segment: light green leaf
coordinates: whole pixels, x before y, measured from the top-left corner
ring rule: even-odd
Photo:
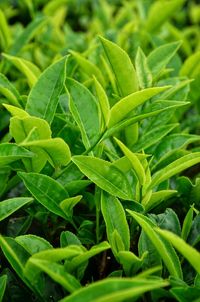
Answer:
[[[96,142],[100,134],[99,109],[95,98],[87,88],[73,79],[67,78],[66,83],[67,88],[69,92],[70,98],[70,110],[81,132],[82,138],[84,144],[86,149],[90,147]]]
[[[72,156],[72,160],[78,167],[83,174],[84,174],[98,186],[112,195],[119,197],[119,198],[131,200],[133,199],[131,188],[125,175],[117,168],[109,162],[98,158],[87,156]]]
[[[198,51],[187,58],[183,64],[180,71],[180,75],[183,76],[187,76],[191,78],[195,78],[198,74],[200,74],[199,67],[200,69],[200,51]]]
[[[146,292],[155,289],[163,287],[168,285],[168,281],[150,279],[134,278],[118,278],[112,278],[96,282],[88,286],[76,291],[72,294],[61,300],[60,302],[78,302],[82,301],[93,302],[114,302],[112,301],[120,302],[130,298],[136,298]]]
[[[70,261],[66,266],[68,271],[71,272],[78,268],[79,267],[87,261],[92,257],[110,248],[110,245],[108,244],[109,243],[105,241],[93,246],[90,250],[86,251],[83,253],[76,256],[72,259]]]
[[[145,208],[146,213],[161,203],[165,200],[177,194],[177,191],[175,190],[160,190],[162,191],[153,192],[151,195],[150,199],[146,202],[142,202],[142,203]]]
[[[30,173],[18,172],[19,177],[22,179],[26,187],[38,202],[40,203],[50,211],[60,216],[65,219],[66,217],[64,213],[59,206],[59,203],[63,200],[68,197],[68,194],[64,187],[52,178],[48,176],[42,174],[34,173]]]
[[[50,127],[46,121],[42,119],[35,117],[30,116],[21,118],[16,116],[10,119],[10,133],[15,140],[18,144],[24,141],[32,130],[35,128],[37,129],[38,139],[44,140],[45,139],[50,139],[51,137],[51,131]],[[23,113],[24,112],[18,110],[13,113],[16,115],[22,115]]]
[[[152,97],[156,95],[169,88],[171,86],[166,86],[162,87],[158,87],[148,88],[131,94],[125,97],[118,102],[111,108],[109,124],[108,125],[109,128],[113,126],[122,120],[126,118],[128,114],[130,114],[133,110],[134,109],[140,105],[141,105],[146,101]]]
[[[115,140],[124,154],[129,160],[132,166],[133,170],[134,170],[141,185],[144,185],[146,178],[145,172],[143,167],[137,155],[135,154],[124,145],[121,141],[116,138],[115,139]]]
[[[104,219],[106,226],[106,230],[107,236],[112,248],[112,235],[115,230],[116,230],[121,238],[122,242],[123,242],[124,248],[123,250],[127,250],[128,251],[130,247],[130,236],[129,227],[127,222],[125,213],[123,207],[120,202],[117,198],[108,194],[104,192],[102,192],[101,199],[101,209]]]
[[[119,91],[119,95],[122,96],[126,96],[138,90],[138,82],[136,73],[133,65],[127,53],[121,48],[116,44],[100,36],[100,40],[104,49],[106,55],[108,59],[115,77],[117,83],[117,87]]]
[[[0,302],[4,301],[3,300],[3,297],[5,292],[7,279],[7,275],[2,275],[0,278]]]
[[[71,159],[71,155],[70,150],[67,144],[63,139],[59,138],[54,138],[52,139],[27,141],[22,142],[20,145],[26,147],[34,147],[41,148],[44,152],[47,158],[51,165],[55,167],[67,165]]]
[[[6,258],[19,277],[23,280],[24,283],[34,291],[34,289],[30,283],[25,279],[23,272],[24,267],[27,261],[30,256],[25,249],[21,246],[12,238],[8,237],[4,237],[0,235],[0,245],[3,252]]]
[[[177,174],[194,165],[200,162],[200,152],[196,152],[194,153],[188,154],[174,161],[162,169],[155,173],[152,177],[152,181],[148,189],[150,189],[156,186],[162,182]]]
[[[185,1],[186,0],[175,0],[177,1],[172,0],[168,1],[169,0],[160,0],[158,1],[157,1],[152,4],[147,17],[146,24],[146,30],[152,32],[158,30],[163,24],[165,22],[171,17],[176,14],[177,14],[178,9],[181,8],[181,7]]]
[[[8,52],[12,55],[17,55],[24,46],[28,44],[31,39],[35,36],[42,27],[46,24],[47,18],[46,18],[42,16],[36,18],[31,22],[28,25],[18,37],[14,40],[13,44]]]
[[[180,262],[178,257],[175,251],[171,245],[154,231],[154,227],[156,226],[150,219],[141,214],[128,210],[126,211],[136,220],[148,237],[149,239],[153,244],[158,253],[159,253],[169,272],[172,276],[177,277],[182,279],[182,274]]]
[[[160,235],[167,240],[184,256],[197,272],[198,273],[200,274],[200,253],[194,248],[188,244],[182,239],[178,236],[171,232],[166,230],[162,230],[157,228],[154,230]]]
[[[8,24],[5,16],[2,10],[0,10],[0,41],[3,49],[6,50],[10,46],[12,38],[10,28]]]
[[[6,76],[0,73],[0,93],[5,96],[8,100],[9,104],[13,105],[17,107],[21,107],[21,98],[19,93],[16,89],[6,77]]]
[[[74,276],[69,274],[65,269],[63,265],[56,263],[54,263],[50,261],[32,258],[29,260],[29,264],[33,264],[32,265],[37,267],[40,270],[44,272],[51,277],[54,281],[58,283],[63,287],[69,292],[71,293],[75,291],[81,287],[80,283],[78,281]]]
[[[108,98],[105,91],[101,85],[95,77],[94,79],[96,94],[97,98],[99,102],[101,110],[102,118],[103,122],[102,120],[103,127],[102,128],[107,127],[110,117],[110,107],[109,103]]]
[[[149,68],[148,64],[147,59],[141,48],[139,47],[137,52],[136,57],[135,63],[138,80],[140,88],[143,89],[147,88],[152,86],[152,74]]]
[[[25,205],[33,200],[32,198],[20,197],[15,197],[17,198],[13,198],[5,200],[0,202],[0,221],[1,221],[12,214],[13,213]]]
[[[142,265],[144,260],[148,253],[148,251],[144,252],[142,256],[141,255],[141,259],[132,252],[128,251],[120,251],[118,254],[119,261],[123,266],[123,268],[127,276],[134,276],[137,271],[139,270]]]
[[[4,57],[10,62],[22,73],[26,76],[30,87],[32,87],[36,82],[41,73],[39,68],[36,65],[29,61],[22,58],[17,57],[6,54],[3,54],[3,58]]]
[[[192,206],[188,211],[183,222],[182,230],[181,235],[182,239],[186,241],[190,232],[192,225],[193,219],[193,215],[194,209]]]
[[[154,128],[148,132],[144,133],[138,141],[133,147],[133,150],[136,152],[140,152],[141,150],[145,150],[156,143],[161,141],[162,137],[163,138],[170,132],[180,124],[167,124],[165,125],[160,125]]]
[[[104,88],[105,84],[105,80],[100,69],[95,65],[87,59],[82,56],[84,55],[82,55],[77,52],[71,50],[70,52],[75,59],[78,64],[81,68],[81,71],[85,72],[89,77],[91,77],[95,76]]]
[[[166,44],[165,44],[158,47],[153,50],[149,55],[147,59],[147,63],[153,75],[153,77],[155,77],[159,75],[167,65],[176,53],[179,48],[181,44],[181,42],[174,42]]]
[[[35,235],[29,234],[31,235],[25,235],[17,236],[15,239],[15,241],[19,244],[31,255],[40,252],[44,250],[51,249],[53,248],[51,244],[46,240],[45,239]]]
[[[65,77],[66,61],[66,56],[60,60],[55,62],[46,69],[43,72],[38,79],[38,80],[31,90],[29,94],[26,106],[26,110],[29,114],[45,119],[49,123],[51,123],[54,117],[59,99],[59,96],[64,86]]]
[[[60,207],[63,211],[67,217],[72,217],[73,213],[72,210],[73,212],[73,207],[81,200],[82,196],[83,195],[79,195],[77,196],[71,197],[66,199],[61,202],[59,206],[60,206]]]
[[[13,143],[2,143],[4,144],[0,144],[0,165],[7,165],[17,160],[25,158],[32,158],[34,155],[35,154],[31,152],[24,148]]]
[[[30,117],[28,113],[24,110],[15,106],[7,104],[2,104],[13,117],[23,118],[28,117]]]

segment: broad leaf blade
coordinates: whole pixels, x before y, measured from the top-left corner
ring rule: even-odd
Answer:
[[[197,272],[198,273],[200,274],[200,253],[194,248],[188,244],[182,239],[178,236],[171,232],[166,230],[156,229],[155,230],[155,231],[167,240],[184,256],[190,263]]]
[[[25,205],[33,200],[32,198],[20,197],[15,197],[17,198],[13,198],[5,200],[0,202],[0,221],[1,221],[12,214],[13,213]]]
[[[45,119],[49,123],[51,123],[54,117],[58,103],[60,93],[62,91],[65,79],[65,75],[66,57],[65,57],[51,65],[41,74],[36,83],[31,90],[29,94],[26,106],[26,110],[29,114]]]
[[[73,156],[72,160],[79,168],[83,174],[84,174],[98,186],[112,195],[116,196],[123,199],[127,199],[131,200],[133,198],[130,186],[126,177],[122,172],[109,162],[98,158],[87,156]]]
[[[154,245],[155,248],[162,258],[167,268],[171,275],[180,278],[182,278],[182,273],[180,263],[177,255],[173,248],[167,241],[162,239],[154,230],[155,224],[148,218],[141,214],[128,210],[127,210],[130,215],[138,222],[148,237]]]
[[[31,193],[39,203],[40,203],[50,211],[64,218],[66,218],[64,213],[59,206],[59,203],[63,200],[68,197],[68,195],[67,191],[63,188],[61,184],[60,184],[52,178],[48,176],[42,174],[34,173],[29,173],[19,172],[18,174],[23,181],[26,187]]]

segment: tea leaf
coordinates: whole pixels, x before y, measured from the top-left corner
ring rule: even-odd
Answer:
[[[168,285],[167,281],[158,280],[130,278],[118,278],[114,277],[109,279],[96,282],[92,284],[77,291],[71,295],[61,300],[61,302],[76,302],[83,301],[85,298],[89,302],[108,302],[119,301],[117,302],[123,301],[126,299],[137,297],[146,292],[150,290],[160,288]]]
[[[32,158],[34,155],[35,154],[31,152],[24,148],[13,143],[2,143],[4,144],[0,144],[0,165],[7,165],[17,160],[25,158]]]
[[[188,244],[182,239],[178,236],[171,232],[166,230],[156,229],[155,230],[155,231],[168,241],[184,256],[198,273],[200,273],[200,253],[194,248]]]
[[[175,276],[182,279],[182,273],[180,263],[178,257],[176,253],[172,247],[167,241],[162,239],[154,230],[155,224],[148,218],[141,214],[128,210],[127,211],[140,225],[146,234],[153,244],[155,248],[162,258],[168,270],[172,276]]]
[[[128,114],[132,112],[132,110],[136,108],[152,97],[156,95],[169,88],[169,86],[165,86],[163,87],[158,87],[148,88],[131,94],[123,98],[112,107],[110,113],[110,118],[108,126],[109,128],[113,126],[122,120],[126,118]]]
[[[65,79],[66,57],[65,57],[60,60],[56,62],[51,65],[42,73],[33,87],[30,92],[28,98],[26,106],[26,111],[30,114],[41,118],[46,120],[50,124],[52,121],[58,104],[59,96],[63,88],[64,83]]]
[[[100,69],[95,65],[91,62],[85,58],[80,54],[76,52],[71,50],[70,52],[82,69],[89,77],[95,76],[104,88],[105,85],[105,81]]]
[[[9,101],[10,104],[15,106],[17,107],[21,107],[21,98],[19,93],[16,89],[11,83],[4,75],[0,73],[0,93],[4,95]]]
[[[74,80],[67,78],[66,84],[70,95],[70,110],[74,118],[80,129],[82,137],[83,142],[86,148],[88,148],[96,142],[98,137],[100,133],[99,114],[99,110],[95,99],[88,89],[81,84]],[[90,113],[88,116],[88,111]]]
[[[72,160],[78,167],[83,174],[84,174],[98,186],[112,195],[119,197],[119,198],[132,200],[132,195],[131,188],[126,177],[122,172],[109,162],[98,158],[87,156],[72,156]]]
[[[139,47],[136,55],[136,59],[135,63],[138,80],[140,88],[143,89],[147,88],[152,86],[152,74],[149,67],[147,59],[141,48]]]
[[[115,197],[110,195],[103,192],[102,191],[101,200],[101,209],[104,219],[106,225],[106,229],[107,237],[110,243],[112,248],[113,248],[112,243],[112,235],[115,230],[117,231],[123,243],[124,249],[122,250],[126,250],[128,251],[130,247],[130,234],[129,229],[124,210],[119,200]],[[117,254],[118,250],[113,252]]]
[[[119,95],[122,96],[126,96],[138,90],[138,82],[136,73],[133,65],[127,53],[117,45],[114,43],[100,36],[100,40],[104,49],[106,55],[108,59],[116,79],[117,85],[119,91]]]
[[[200,154],[199,152],[195,152],[195,153],[188,154],[174,161],[167,166],[155,173],[152,178],[152,181],[148,189],[152,188],[164,181],[190,167],[200,162]]]
[[[17,198],[8,199],[0,202],[0,221],[1,221],[12,214],[13,213],[25,205],[33,200],[32,198],[18,197],[19,198],[15,197]]]
[[[29,61],[24,59],[6,54],[3,54],[3,58],[4,57],[10,62],[21,72],[26,76],[30,87],[31,87],[36,83],[38,78],[40,75],[40,70],[36,65]]]
[[[68,193],[67,192],[61,184],[60,184],[50,177],[42,174],[34,173],[30,173],[18,172],[19,177],[22,179],[26,187],[31,193],[38,202],[40,203],[50,211],[60,216],[65,219],[66,217],[64,213],[59,206],[59,203],[67,197],[68,197]]]
[[[7,279],[7,275],[2,275],[0,278],[0,301],[4,300],[3,299],[4,294],[5,292]]]
[[[181,44],[181,42],[173,42],[171,43],[165,44],[158,47],[150,53],[147,59],[147,62],[150,69],[154,77],[158,76],[163,70],[167,65],[176,53],[179,48]]]

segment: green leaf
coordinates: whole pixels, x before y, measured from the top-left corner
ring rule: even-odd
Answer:
[[[104,88],[105,84],[105,80],[100,69],[95,65],[91,62],[85,58],[80,54],[76,52],[71,50],[70,52],[75,59],[78,64],[81,68],[81,71],[85,72],[89,77],[95,76]]]
[[[188,244],[182,239],[178,236],[171,232],[166,230],[156,229],[155,230],[156,232],[171,243],[188,261],[199,274],[200,272],[200,253],[194,248]]]
[[[78,268],[92,257],[110,248],[110,245],[108,244],[109,243],[105,241],[93,246],[90,250],[86,251],[83,253],[76,256],[72,259],[70,261],[66,266],[68,271],[71,272]]]
[[[190,232],[192,226],[193,216],[193,212],[194,210],[192,206],[187,213],[187,214],[184,219],[182,229],[181,235],[182,239],[186,241]]]
[[[146,149],[160,141],[163,138],[170,132],[180,124],[168,124],[166,125],[160,125],[154,128],[148,132],[144,133],[138,141],[133,147],[133,149],[135,152],[139,152],[142,150],[146,150]]]
[[[31,87],[36,83],[38,78],[40,75],[40,70],[36,65],[29,61],[22,58],[17,57],[6,54],[3,54],[3,58],[4,57],[10,62],[21,72],[26,76],[30,87]]]
[[[183,64],[180,71],[180,75],[183,76],[187,76],[191,78],[195,78],[200,72],[199,71],[200,64],[199,66],[200,55],[200,51],[198,51],[187,58]]]
[[[21,107],[21,98],[19,93],[16,89],[6,77],[6,76],[0,73],[0,93],[5,96],[8,100],[8,103],[17,107]]]
[[[24,46],[28,44],[28,43],[38,32],[42,27],[46,24],[47,18],[46,18],[42,16],[36,18],[31,22],[28,25],[18,37],[14,40],[13,44],[8,52],[12,55],[17,55]]]
[[[167,65],[176,53],[179,48],[181,44],[181,42],[173,42],[171,43],[165,44],[160,46],[160,47],[155,48],[149,55],[147,59],[147,62],[150,69],[154,78],[158,76],[163,70]]]
[[[138,82],[136,73],[133,65],[128,55],[124,50],[114,43],[100,36],[100,40],[104,49],[106,55],[108,59],[116,79],[117,85],[119,91],[119,95],[122,96],[126,96],[138,90]]]
[[[136,155],[130,150],[119,140],[115,138],[115,140],[124,154],[129,160],[132,166],[133,170],[134,170],[141,185],[145,185],[144,184],[146,180],[146,177],[144,169],[140,161]]]
[[[14,117],[10,119],[10,133],[15,140],[18,144],[24,141],[32,130],[35,128],[37,129],[38,138],[42,140],[43,139],[50,139],[51,137],[51,130],[48,124],[45,120],[35,117],[30,116],[28,117],[21,118],[17,117]]]
[[[17,160],[25,158],[32,158],[34,155],[35,154],[31,152],[24,148],[13,143],[2,143],[4,144],[0,144],[0,165],[7,165]]]
[[[29,283],[24,277],[23,272],[24,267],[30,255],[29,255],[25,249],[21,246],[12,238],[8,237],[4,237],[0,235],[0,245],[3,252],[6,258],[17,274],[25,283],[28,286],[32,289],[32,287]]]
[[[5,50],[10,46],[12,37],[11,34],[10,28],[8,24],[5,16],[2,10],[0,10],[0,41],[2,44],[2,48]]]
[[[144,204],[145,210],[147,212],[151,210],[167,199],[168,199],[178,193],[177,192],[176,190],[160,190],[162,191],[153,192],[150,198],[147,202],[143,203],[142,201],[143,206]]]
[[[14,117],[23,118],[30,117],[28,113],[24,110],[15,106],[7,104],[2,104],[10,114]]]
[[[143,89],[147,88],[152,86],[152,74],[148,65],[147,59],[141,48],[139,47],[137,52],[136,57],[135,63],[138,80],[140,88]]]
[[[65,57],[60,60],[55,62],[46,69],[43,72],[38,79],[38,80],[31,90],[29,94],[26,106],[26,110],[29,114],[45,119],[49,123],[51,123],[54,117],[58,103],[61,92],[62,91],[65,79],[66,57]]]
[[[73,196],[75,197],[68,198],[62,201],[59,206],[60,206],[60,207],[63,211],[67,217],[72,217],[73,213],[73,207],[82,199],[82,195],[77,195],[79,196]]]
[[[158,87],[148,88],[131,94],[123,98],[112,107],[110,113],[110,118],[108,126],[109,128],[113,126],[122,120],[126,118],[128,114],[130,114],[133,110],[134,109],[140,105],[141,105],[146,101],[152,97],[156,95],[169,88],[171,86],[166,86],[162,87]]]
[[[161,0],[154,2],[151,6],[150,10],[149,10],[146,22],[146,30],[152,32],[158,30],[163,24],[165,22],[171,17],[176,14],[177,14],[178,9],[181,8],[181,7],[185,1],[186,0],[175,0],[177,1],[172,0],[168,1],[169,0]]]
[[[4,301],[3,300],[3,297],[5,292],[7,279],[7,275],[2,275],[0,278],[0,302]]]
[[[22,207],[26,204],[32,201],[33,200],[32,198],[20,197],[15,197],[17,198],[13,198],[5,200],[0,202],[0,221],[1,221],[12,214],[13,213]]]
[[[71,155],[70,150],[68,146],[63,139],[59,138],[54,138],[52,139],[43,140],[25,141],[20,144],[20,145],[26,147],[34,147],[41,148],[44,152],[46,155],[47,159],[53,167],[63,166],[68,164],[71,158]]]
[[[42,174],[34,173],[30,173],[18,172],[19,177],[22,179],[26,187],[38,202],[40,203],[50,211],[60,216],[65,219],[66,217],[64,213],[59,206],[60,202],[69,196],[68,195],[68,194],[64,187],[52,178],[48,176]]]
[[[146,292],[155,289],[169,285],[167,281],[150,279],[124,278],[118,278],[114,277],[112,278],[96,282],[88,286],[76,291],[72,294],[61,300],[60,302],[78,302],[82,301],[93,302],[111,302],[115,301],[119,302],[131,298],[136,298]]]
[[[196,152],[194,153],[188,154],[174,161],[167,166],[155,173],[152,178],[152,181],[148,189],[150,189],[156,186],[162,182],[177,174],[194,165],[200,162],[200,152]]]
[[[112,248],[113,248],[112,241],[112,235],[114,231],[117,231],[123,243],[124,249],[122,250],[126,250],[128,251],[130,247],[130,236],[129,227],[127,222],[125,213],[123,207],[120,202],[117,198],[108,194],[104,192],[102,192],[101,199],[101,209],[104,219],[106,225],[106,229],[107,237],[110,243]],[[118,251],[113,250],[116,256]]]
[[[144,260],[148,253],[148,251],[144,252],[141,257],[142,258],[137,257],[133,252],[127,251],[120,251],[118,254],[119,261],[123,266],[124,272],[125,270],[126,275],[130,277],[135,275],[135,273],[139,270],[142,265]]]
[[[182,279],[182,273],[180,264],[179,259],[176,253],[171,245],[154,231],[154,227],[156,226],[150,219],[141,214],[128,210],[126,211],[137,221],[144,231],[153,244],[155,248],[162,258],[167,268],[171,275]]]
[[[86,149],[91,147],[97,140],[100,134],[99,109],[95,98],[87,88],[73,79],[67,78],[66,83],[67,88],[69,92],[70,98],[70,110],[81,132],[82,138],[84,144]]]
[[[54,281],[58,283],[68,291],[68,292],[72,293],[81,287],[81,286],[77,279],[73,276],[68,273],[67,272],[62,264],[54,263],[50,261],[37,259],[32,258],[29,260],[29,264],[33,264],[32,265],[37,267],[40,270],[44,272],[51,277]]]
[[[94,79],[96,94],[97,98],[99,102],[101,110],[102,118],[103,122],[102,120],[103,127],[102,128],[107,127],[110,117],[110,107],[108,98],[105,91],[101,85],[95,77]]]
[[[31,255],[35,254],[36,253],[40,252],[44,250],[51,249],[53,248],[51,244],[46,240],[45,239],[35,235],[22,235],[15,238],[15,241],[19,244]]]
[[[72,161],[77,165],[81,172],[87,176],[93,182],[102,189],[113,195],[118,197],[124,199],[132,200],[132,195],[131,188],[125,175],[117,168],[109,162],[98,158],[87,156],[83,156],[73,156]]]

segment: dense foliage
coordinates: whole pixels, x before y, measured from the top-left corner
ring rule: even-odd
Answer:
[[[134,0],[130,1],[100,0],[0,0],[0,181],[0,301],[51,301],[74,302],[156,301],[200,301],[200,187],[200,27],[200,6],[197,1],[171,0]]]

